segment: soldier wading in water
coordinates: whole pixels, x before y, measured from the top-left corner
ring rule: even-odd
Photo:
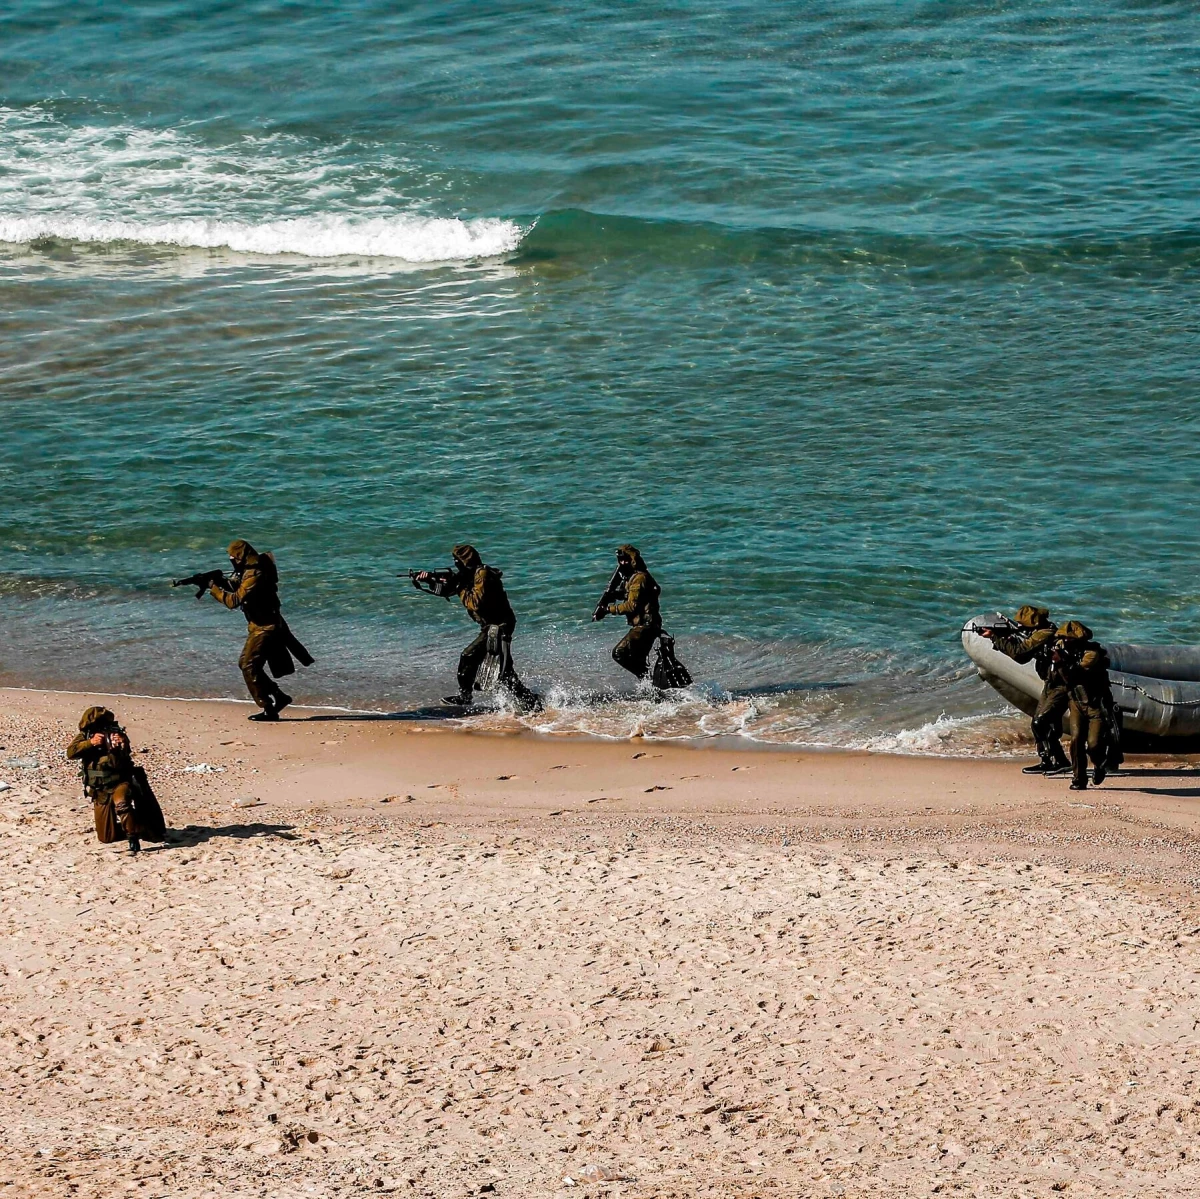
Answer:
[[[692,678],[674,656],[674,640],[664,632],[659,603],[661,588],[649,571],[638,549],[628,543],[616,549],[616,570],[593,613],[593,621],[603,620],[606,615],[625,616],[629,630],[612,651],[612,660],[641,681],[652,675],[653,685],[658,688],[681,688],[691,685]],[[649,656],[656,643],[660,650],[652,673],[649,664]]]
[[[535,710],[541,707],[541,700],[519,679],[512,661],[511,643],[516,624],[516,618],[502,582],[502,572],[484,564],[477,550],[470,543],[453,546],[452,556],[456,567],[450,571],[421,571],[412,573],[413,582],[421,589],[448,598],[457,594],[471,619],[480,627],[480,632],[461,653],[457,673],[459,693],[445,698],[447,703],[463,706],[471,705],[480,668],[488,658],[496,664],[496,686],[508,692],[523,710]]]
[[[67,759],[80,761],[85,792],[93,801],[95,830],[99,841],[105,844],[127,839],[131,854],[139,853],[141,840],[162,841],[165,835],[165,826],[161,810],[142,768],[133,764],[128,737],[108,708],[93,706],[84,711],[79,723],[79,731],[66,750]]]

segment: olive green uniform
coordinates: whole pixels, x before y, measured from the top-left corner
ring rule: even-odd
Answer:
[[[229,548],[229,555],[241,572],[233,586],[211,585],[210,594],[227,608],[241,610],[247,621],[247,636],[238,663],[250,695],[260,708],[270,712],[290,700],[267,672],[268,665],[277,677],[294,673],[293,654],[305,665],[311,664],[312,658],[292,634],[280,611],[277,570],[272,555],[258,553],[245,541],[235,541]]]
[[[1109,755],[1109,710],[1113,705],[1108,670],[1111,661],[1104,647],[1092,639],[1091,630],[1076,620],[1059,627],[1057,642],[1061,664],[1060,669],[1067,683],[1071,726],[1071,759],[1074,789],[1085,789],[1088,782],[1087,770],[1089,757],[1095,770],[1102,772],[1106,769]]]
[[[625,617],[630,630],[612,650],[612,657],[620,666],[640,679],[647,677],[649,656],[663,629],[663,625],[659,607],[660,587],[650,573],[636,548],[632,546],[621,546],[619,552],[626,554],[632,562],[632,572],[624,582],[624,593],[606,606],[607,614]]]
[[[136,841],[141,832],[135,808],[136,786],[134,765],[127,744],[121,748],[110,743],[109,734],[124,734],[112,713],[102,708],[89,708],[81,719],[80,730],[67,747],[66,757],[81,764],[85,790],[93,803],[95,829],[99,842],[107,844],[120,840]],[[91,736],[97,732],[106,736],[105,744],[98,747],[91,744]]]
[[[1065,767],[1069,764],[1061,744],[1062,721],[1069,708],[1069,686],[1052,659],[1056,631],[1053,625],[1047,625],[1018,633],[994,636],[992,642],[994,648],[1022,664],[1032,660],[1044,685],[1031,721],[1031,728],[1041,763],[1048,769]]]

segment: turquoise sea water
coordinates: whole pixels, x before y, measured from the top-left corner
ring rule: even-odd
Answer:
[[[504,571],[519,618],[517,665],[552,701],[536,726],[613,736],[738,734],[766,741],[989,752],[1021,726],[973,675],[954,634],[965,615],[1035,599],[1088,621],[1103,639],[1200,642],[1197,350],[1200,17],[1189,3],[502,4],[53,3],[19,0],[0,13],[0,665],[5,682],[188,695],[239,695],[240,618],[165,586],[170,576],[220,562],[234,535],[277,552],[290,620],[320,659],[296,681],[297,698],[379,709],[419,708],[451,689],[455,655],[472,633],[461,610],[401,587],[396,570],[446,563],[450,544],[467,538]],[[636,696],[607,657],[620,628],[587,623],[617,542],[638,542],[663,585],[666,620],[700,685],[665,706]]]

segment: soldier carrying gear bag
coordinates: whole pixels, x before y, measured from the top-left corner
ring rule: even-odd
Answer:
[[[247,621],[247,636],[238,664],[251,697],[261,710],[248,718],[253,721],[272,722],[279,720],[279,714],[292,700],[267,673],[268,668],[276,679],[296,672],[293,657],[306,667],[315,660],[293,634],[280,611],[277,568],[272,554],[257,552],[248,542],[238,539],[229,546],[228,553],[233,570],[229,579],[222,576],[208,587],[209,594],[228,608],[241,610]]]
[[[978,634],[991,640],[994,648],[1022,664],[1033,660],[1038,675],[1043,681],[1043,689],[1031,722],[1031,728],[1039,758],[1038,764],[1023,768],[1024,773],[1053,773],[1068,770],[1070,765],[1061,745],[1062,720],[1069,707],[1069,686],[1053,660],[1056,627],[1049,619],[1049,609],[1025,604],[1015,612],[1014,623],[1017,629],[1010,633],[1000,633],[990,628],[977,629]]]
[[[480,626],[480,632],[461,653],[457,674],[459,693],[445,698],[447,703],[462,706],[471,705],[479,673],[486,660],[492,663],[496,686],[510,694],[521,709],[529,711],[540,709],[541,701],[520,679],[513,666],[511,643],[516,624],[516,618],[502,582],[502,572],[484,564],[477,550],[469,543],[453,546],[452,555],[455,565],[453,572],[437,571],[412,572],[411,578],[418,589],[447,598],[458,596],[471,619]]]
[[[103,845],[127,839],[131,855],[140,852],[140,840],[161,841],[165,840],[165,822],[159,805],[143,769],[132,762],[128,737],[108,708],[93,706],[85,711],[79,723],[79,731],[66,750],[67,759],[80,761],[85,792],[93,801],[95,828],[98,839]]]
[[[659,606],[661,588],[649,571],[636,546],[625,544],[616,549],[616,569],[593,613],[593,621],[600,621],[607,615],[624,616],[630,629],[612,651],[613,661],[642,681],[650,676],[653,685],[659,689],[690,687],[692,680],[690,675],[674,656],[674,639],[664,632]],[[649,668],[649,655],[657,644],[658,653],[653,670]]]
[[[1109,655],[1103,646],[1092,640],[1092,631],[1080,622],[1071,620],[1058,627],[1055,639],[1054,657],[1056,665],[1067,683],[1072,734],[1071,741],[1071,758],[1073,773],[1071,789],[1084,790],[1088,785],[1087,763],[1090,755],[1093,766],[1093,783],[1099,785],[1106,776],[1109,759],[1110,711],[1113,706],[1108,670],[1110,664]]]

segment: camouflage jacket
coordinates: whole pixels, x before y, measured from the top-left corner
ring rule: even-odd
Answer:
[[[1051,626],[1022,633],[999,635],[992,638],[992,644],[995,649],[1022,664],[1033,660],[1039,678],[1047,682],[1058,673],[1052,658],[1055,642],[1056,630]]]
[[[661,624],[659,605],[660,587],[648,570],[641,569],[632,574],[625,584],[624,596],[615,602],[608,604],[608,614],[625,616],[629,625],[640,627]]]
[[[214,584],[210,589],[210,594],[229,609],[241,609],[248,623],[260,626],[271,626],[279,623],[281,618],[278,591],[278,576],[274,561],[270,555],[264,553],[247,562],[235,587],[230,589]]]
[[[1082,698],[1086,697],[1088,702],[1097,703],[1111,696],[1111,685],[1108,674],[1110,660],[1107,650],[1100,644],[1094,641],[1078,642],[1059,642],[1061,663],[1060,670],[1068,686]]]
[[[106,744],[100,747],[93,746],[90,742],[91,733],[81,732],[76,735],[67,748],[66,755],[68,760],[80,760],[85,788],[92,794],[111,791],[121,784],[130,782],[134,779],[132,759],[128,749],[117,749]]]
[[[473,571],[459,571],[458,594],[467,612],[476,623],[482,626],[497,625],[515,628],[516,618],[501,580],[501,572],[487,565],[480,565]]]

